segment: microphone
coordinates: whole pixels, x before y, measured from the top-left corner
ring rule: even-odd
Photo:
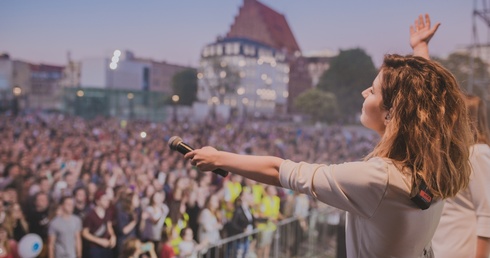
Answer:
[[[168,144],[171,150],[177,151],[184,155],[194,150],[194,149],[187,144],[183,142],[181,138],[177,136],[173,136],[169,139]],[[214,170],[213,171],[213,172],[225,178],[228,174],[228,172],[222,169],[218,168]]]

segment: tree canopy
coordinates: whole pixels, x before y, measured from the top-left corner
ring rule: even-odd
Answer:
[[[456,52],[451,54],[445,59],[434,57],[433,59],[437,61],[451,72],[455,77],[459,83],[460,87],[468,91],[471,72],[471,58],[469,53]],[[490,79],[490,75],[488,71],[488,66],[483,60],[479,58],[475,58],[473,61],[473,79],[476,85],[472,90],[471,90],[473,94],[480,96],[486,96],[484,93],[488,91],[488,83],[481,83]]]
[[[315,88],[304,92],[297,97],[294,101],[295,108],[299,111],[310,116],[314,122],[321,121],[332,122],[337,119],[338,112],[338,108],[336,99],[334,94],[320,90]]]
[[[197,98],[197,73],[195,69],[187,69],[182,71],[175,74],[172,78],[172,84],[173,94],[174,94],[179,96],[179,105],[191,105]]]
[[[333,93],[338,101],[339,111],[344,121],[353,121],[357,114],[360,112],[363,101],[361,94],[363,90],[371,86],[373,81],[377,74],[377,71],[371,58],[363,49],[357,48],[356,49],[342,50],[337,57],[333,58],[329,68],[321,77],[317,87],[318,89]]]

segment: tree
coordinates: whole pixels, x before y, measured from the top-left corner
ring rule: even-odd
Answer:
[[[471,58],[469,53],[456,52],[449,55],[447,59],[445,59],[434,57],[433,59],[437,61],[451,72],[456,78],[461,88],[462,88],[468,91],[469,81],[470,80],[471,68],[470,62]],[[488,65],[481,59],[477,57],[474,59],[473,68],[473,77],[474,81],[477,86],[473,87],[472,92],[474,94],[485,98],[487,94],[488,90],[488,83],[481,83],[485,80],[490,79],[490,75],[488,71]]]
[[[179,104],[184,105],[191,105],[197,98],[197,73],[195,69],[187,69],[182,71],[175,74],[172,79],[172,87],[174,95],[179,95]]]
[[[318,84],[317,88],[334,94],[338,102],[339,111],[343,118],[343,120],[352,121],[360,111],[363,101],[361,94],[362,91],[372,85],[372,82],[377,75],[377,71],[371,58],[363,49],[358,48],[341,51],[338,56],[333,58],[329,69],[322,75]]]
[[[305,114],[310,115],[313,121],[321,121],[332,122],[337,119],[338,112],[338,108],[336,99],[334,94],[317,89],[311,89],[304,92],[297,97],[294,101],[294,105],[297,110]]]

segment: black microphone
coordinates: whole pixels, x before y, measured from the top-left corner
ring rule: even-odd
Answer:
[[[183,142],[181,138],[177,136],[173,136],[169,139],[168,144],[171,150],[177,151],[184,155],[194,150],[194,149],[187,144]],[[228,174],[228,172],[222,169],[218,168],[214,170],[213,171],[213,172],[225,178]]]

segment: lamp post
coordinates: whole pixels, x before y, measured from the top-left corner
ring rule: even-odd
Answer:
[[[20,106],[19,99],[22,93],[22,89],[18,86],[15,86],[12,90],[13,96],[12,109],[12,113],[15,118],[18,114],[20,110]]]
[[[217,119],[217,106],[220,102],[219,97],[215,96],[214,95],[211,99],[212,109],[211,111],[212,119],[215,120]]]
[[[179,95],[174,95],[172,96],[173,110],[173,122],[177,123],[177,106],[178,102],[180,99]]]
[[[76,92],[75,107],[75,115],[81,116],[83,112],[82,113],[82,109],[83,103],[82,105],[84,95],[85,95],[84,91],[80,89]]]
[[[112,90],[115,88],[114,81],[115,72],[118,67],[118,62],[120,61],[121,51],[119,50],[115,50],[111,59],[111,63],[109,64],[110,74],[110,81],[108,87],[108,88]],[[118,117],[119,115],[119,95],[117,90],[115,96],[116,105],[115,116]]]
[[[247,99],[246,97],[242,99],[243,108],[243,112],[242,114],[245,119],[246,119],[247,115],[247,107],[249,102],[248,97]]]
[[[134,109],[133,104],[134,94],[132,93],[128,93],[127,96],[127,98],[129,102],[129,118],[132,119],[134,114]]]

